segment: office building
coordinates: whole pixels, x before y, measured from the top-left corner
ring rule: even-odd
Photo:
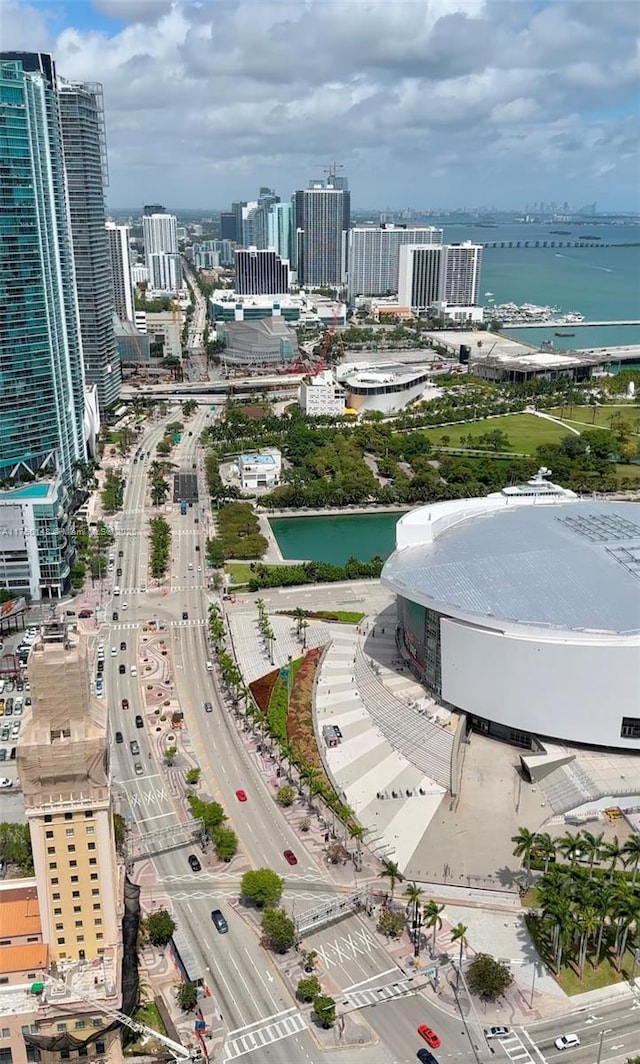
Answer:
[[[162,214],[162,215],[167,213],[166,209],[163,205],[157,204],[148,204],[143,207],[143,216],[149,217],[158,214]]]
[[[410,244],[402,245],[399,250],[398,302],[418,310],[428,309],[436,304],[446,312],[449,308],[465,308],[465,316],[471,316],[478,299],[482,246],[466,243],[451,245],[435,245],[426,247]]]
[[[177,227],[177,220],[174,215],[163,213],[146,214],[146,207],[143,219],[143,237],[145,249],[145,260],[149,275],[149,286],[153,291],[164,292],[172,292],[182,287],[182,270],[178,248]]]
[[[348,190],[334,187],[330,179],[325,182],[315,182],[309,188],[295,192],[293,199],[296,236],[295,265],[299,285],[310,287],[336,287],[344,284],[347,270],[347,236],[350,225],[350,194]]]
[[[333,371],[329,369],[303,379],[300,385],[298,396],[298,403],[305,415],[312,417],[324,416],[335,417],[343,416],[345,412],[346,400],[345,390],[337,380]]]
[[[129,242],[129,228],[124,225],[118,225],[111,221],[106,221],[106,229],[109,248],[115,311],[120,321],[134,321],[134,303]]]
[[[399,276],[399,250],[402,245],[437,245],[442,243],[443,230],[433,227],[409,227],[404,225],[382,224],[377,227],[354,227],[348,233],[348,288],[349,300],[353,301],[359,296],[383,296],[397,293]]]
[[[235,291],[241,295],[279,295],[288,293],[290,269],[288,261],[281,259],[274,249],[260,250],[254,247],[246,249],[235,249],[235,272],[236,276]]]
[[[3,415],[0,423],[0,524],[4,527],[0,543],[0,586],[15,592],[26,591],[35,599],[62,594],[68,583],[73,552],[70,517],[75,469],[87,459],[84,425],[85,402],[83,361],[60,118],[56,68],[50,55],[30,53],[0,53],[0,120],[5,142],[0,179],[0,307],[0,385]]]
[[[238,243],[237,224],[236,214],[233,210],[228,212],[222,212],[220,216],[220,233],[221,239]]]
[[[98,83],[75,83],[59,80],[59,100],[64,158],[66,174],[85,374],[86,382],[97,387],[100,408],[104,413],[118,401],[121,383],[121,375],[113,328],[113,291],[108,239],[105,228],[105,189],[108,179],[102,88]]]

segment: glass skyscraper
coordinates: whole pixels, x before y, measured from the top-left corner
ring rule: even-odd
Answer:
[[[337,178],[332,182],[317,182],[307,189],[294,192],[293,205],[295,214],[296,242],[295,262],[299,284],[312,287],[339,286],[345,282],[347,261],[347,235],[350,225],[350,192],[345,188],[336,188]],[[339,183],[346,184],[346,179],[342,178]]]
[[[116,347],[113,322],[114,298],[108,237],[106,232],[104,191],[108,178],[102,95],[100,84],[72,83],[59,79],[58,88],[64,158],[71,223],[72,238],[86,382],[97,387],[100,410],[105,412],[118,401],[121,383],[121,369]]]
[[[4,533],[0,540],[0,587],[28,592],[37,599],[44,589],[60,594],[68,579],[73,549],[68,527],[69,501],[76,463],[87,461],[84,428],[84,373],[55,67],[49,54],[0,53],[0,300],[0,396],[0,521]]]

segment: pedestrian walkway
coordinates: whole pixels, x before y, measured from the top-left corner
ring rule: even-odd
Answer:
[[[510,1029],[510,1035],[508,1039],[500,1039],[500,1044],[508,1057],[514,1064],[534,1064],[534,1060],[529,1050],[524,1044],[517,1032],[513,1029]]]
[[[258,615],[254,602],[247,606],[227,609],[227,616],[234,650],[246,683],[251,682],[271,671],[303,656],[306,650],[327,644],[330,640],[329,626],[322,622],[309,621],[304,633],[304,645],[297,633],[296,621],[292,617],[269,614],[269,619],[275,638],[268,644],[262,636],[258,627]]]
[[[423,982],[404,978],[389,984],[377,987],[350,991],[341,996],[341,1005],[348,1009],[358,1009],[378,1004],[399,997],[407,996],[417,993],[423,986]]]
[[[237,1036],[232,1038],[228,1036],[223,1049],[223,1061],[231,1061],[248,1053],[265,1048],[284,1039],[300,1033],[307,1028],[306,1020],[300,1012],[291,1009],[289,1015],[277,1014],[272,1018],[272,1022],[268,1022],[269,1018],[257,1021],[255,1026],[250,1025],[245,1029],[237,1029],[246,1032],[241,1034],[233,1031],[228,1034]]]

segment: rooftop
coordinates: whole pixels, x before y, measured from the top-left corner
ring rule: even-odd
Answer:
[[[46,969],[48,961],[48,948],[47,943],[41,943],[7,946],[0,947],[0,975],[7,975],[17,973],[40,972]]]
[[[434,528],[440,516],[437,505],[412,512],[413,542],[394,553],[385,565],[384,580],[399,594],[445,613],[447,608],[471,617],[508,621],[524,626],[626,635],[640,633],[640,503],[545,500],[531,501],[505,498],[498,500],[468,500],[458,504],[458,513],[443,521],[441,533]],[[424,542],[419,543],[421,516],[424,523]],[[475,504],[487,501],[484,510]],[[439,504],[451,511],[452,504]]]
[[[8,938],[22,936],[41,935],[41,923],[36,889],[25,889],[21,892],[26,896],[22,897],[5,899],[4,893],[0,895],[0,926],[2,930],[2,935]]]

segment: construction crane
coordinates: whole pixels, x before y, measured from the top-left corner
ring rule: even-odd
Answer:
[[[127,1027],[136,1033],[154,1038],[169,1049],[172,1053],[175,1064],[182,1062],[189,1064],[202,1064],[206,1059],[202,1052],[199,1048],[188,1048],[123,1013],[88,995],[78,991],[74,988],[72,992],[98,1010],[117,1022]],[[67,989],[66,983],[47,975],[45,979],[45,987],[50,986],[55,989]]]
[[[328,183],[332,183],[337,176],[337,171],[344,168],[343,164],[335,162],[330,163],[329,166],[323,169],[323,172],[328,175]]]
[[[332,341],[337,329],[340,315],[340,304],[337,304],[334,311],[332,320],[325,332],[320,350],[314,361],[310,362],[305,361],[301,356],[285,370],[288,373],[304,373],[308,375],[315,375],[328,368],[327,357],[331,347]]]

